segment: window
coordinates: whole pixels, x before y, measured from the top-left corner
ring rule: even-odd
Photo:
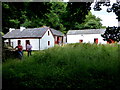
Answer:
[[[48,35],[49,37],[50,33],[48,30]]]
[[[48,47],[50,45],[50,41],[48,41]]]

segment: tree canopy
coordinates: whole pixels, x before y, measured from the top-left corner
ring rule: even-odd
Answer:
[[[76,29],[80,28],[75,25],[78,24],[82,24],[84,22],[88,22],[86,21],[85,20],[86,16],[88,13],[89,12],[91,3],[85,2],[2,2],[2,25],[3,33],[7,33],[9,30],[9,28],[20,28],[20,26],[24,26],[28,28],[35,28],[40,27],[44,25],[49,26],[52,28],[59,30],[65,33],[69,30],[72,29]]]
[[[88,15],[86,15],[86,18],[84,24],[84,28],[88,28],[95,29],[103,27],[102,26],[101,22],[99,21],[103,21],[98,17],[97,18],[94,14],[93,16],[91,12],[90,11]]]
[[[120,27],[107,27],[105,33],[101,35],[104,39],[106,41],[115,40],[113,41],[119,42],[120,40]]]
[[[87,14],[89,10],[88,8],[90,7],[91,3],[81,2],[71,2],[73,3],[67,2],[69,3],[61,2],[27,2],[3,2],[2,5],[3,11],[2,9],[3,19],[3,31],[4,33],[8,32],[8,29],[11,28],[20,28],[18,27],[23,26],[32,28],[36,27],[40,27],[44,25],[50,26],[51,27],[62,31],[65,32],[70,29],[75,29],[75,27],[76,23],[77,23],[81,24],[84,20],[85,19],[85,15]]]
[[[85,16],[85,19],[83,23],[82,24],[76,23],[76,26],[74,27],[81,29],[96,29],[103,28],[102,23],[99,21],[103,21],[98,17],[94,16],[96,15],[91,15],[93,14],[89,11],[88,15]]]

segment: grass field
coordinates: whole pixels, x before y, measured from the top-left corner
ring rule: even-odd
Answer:
[[[56,47],[48,49],[43,51],[39,51],[33,52],[33,54],[31,57],[27,57],[27,53],[24,52],[24,56],[23,60],[17,60],[19,59],[12,60],[10,59],[3,63],[3,89],[8,89],[13,88],[17,89],[18,88],[78,88],[85,89],[85,90],[97,88],[101,89],[105,89],[105,88],[109,90],[113,89],[116,90],[120,90],[120,61],[119,57],[120,53],[120,49],[119,45],[115,44],[111,45],[106,45],[86,44],[80,44],[76,43],[78,44],[72,44],[66,45],[63,47],[56,46]]]

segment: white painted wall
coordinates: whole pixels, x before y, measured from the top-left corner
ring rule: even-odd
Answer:
[[[39,50],[39,39],[11,39],[11,42],[13,42],[13,48],[15,48],[18,44],[18,40],[21,40],[21,45],[23,46],[23,50],[26,50],[26,40],[29,40],[32,46],[32,50]]]
[[[44,35],[40,40],[40,50],[42,50],[47,49],[51,47],[54,47],[54,38],[50,30],[48,29]],[[21,40],[21,45],[23,46],[23,50],[26,50],[26,40],[29,40],[32,46],[32,50],[39,50],[39,39],[35,38],[36,39],[11,39],[11,44],[13,47],[14,49],[18,44],[18,40]],[[48,41],[50,41],[50,45],[48,45]],[[48,36],[48,32],[49,30],[49,34]],[[7,42],[7,41],[8,40],[4,41]]]
[[[44,35],[41,39],[40,42],[40,46],[41,50],[47,49],[51,47],[54,47],[54,38],[50,30],[48,29]],[[50,41],[50,45],[48,45],[48,41]],[[49,34],[48,36],[48,32],[49,30]]]
[[[100,44],[106,44],[107,42],[103,40],[103,37],[102,39],[101,34],[80,34],[78,35],[67,35],[67,43],[79,43],[79,39],[80,41],[82,38],[84,44],[85,43],[94,43],[94,38],[98,38],[98,44],[102,43]]]

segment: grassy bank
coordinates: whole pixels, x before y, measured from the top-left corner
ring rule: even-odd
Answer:
[[[6,88],[21,88],[19,87],[26,88],[74,88],[89,89],[98,88],[103,89],[101,88],[114,89],[120,89],[120,64],[119,55],[120,50],[118,45],[105,45],[85,44],[70,44],[63,47],[59,47],[57,46],[53,48],[47,49],[49,50],[34,52],[34,54],[30,57],[24,56],[23,60],[22,61],[15,59],[17,60],[7,60],[7,62],[3,63],[3,89]]]

